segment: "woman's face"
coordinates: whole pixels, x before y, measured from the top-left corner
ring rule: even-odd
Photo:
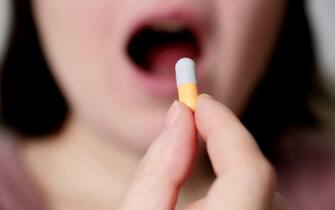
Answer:
[[[146,148],[158,133],[168,109],[177,96],[174,78],[174,64],[178,58],[186,56],[194,58],[198,65],[199,91],[209,93],[228,106],[237,114],[241,113],[253,90],[262,76],[277,35],[286,0],[175,0],[171,1],[151,0],[33,0],[34,13],[44,50],[53,73],[65,96],[70,105],[72,115],[101,134],[134,148]]]

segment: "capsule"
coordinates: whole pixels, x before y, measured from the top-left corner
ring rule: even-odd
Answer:
[[[198,95],[197,85],[196,66],[193,60],[189,58],[183,58],[177,61],[175,68],[176,72],[176,80],[178,92],[179,101],[187,105],[190,109],[195,110],[196,103]]]

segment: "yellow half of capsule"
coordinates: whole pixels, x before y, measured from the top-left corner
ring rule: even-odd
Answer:
[[[197,85],[193,83],[185,83],[187,84],[182,84],[178,86],[178,91],[179,101],[185,104],[194,111],[195,110],[198,94]]]

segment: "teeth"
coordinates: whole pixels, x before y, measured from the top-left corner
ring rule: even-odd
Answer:
[[[165,21],[163,22],[158,22],[153,24],[151,28],[155,31],[160,32],[164,31],[165,32],[170,32],[175,33],[183,30],[184,28],[185,30],[185,25],[177,21]]]

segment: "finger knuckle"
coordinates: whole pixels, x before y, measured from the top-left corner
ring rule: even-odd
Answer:
[[[136,172],[133,177],[133,181],[131,182],[138,184],[146,184],[153,185],[162,184],[163,179],[165,183],[177,185],[177,181],[173,177],[169,176],[166,170],[158,165],[151,162],[150,158],[148,159],[143,159],[138,165]]]
[[[264,187],[270,188],[274,188],[276,184],[276,172],[274,168],[271,163],[267,160],[263,158],[254,162],[256,163],[252,165],[254,166],[252,167],[251,167],[249,172],[250,174],[253,178],[255,180],[260,184],[264,185]]]
[[[265,185],[266,186],[272,188],[276,185],[276,172],[274,168],[271,163],[267,160],[263,158],[262,160],[259,160],[257,164],[255,164],[254,172],[259,181]]]
[[[140,182],[146,179],[148,179],[148,176],[151,180],[155,175],[155,171],[152,166],[153,164],[151,159],[147,157],[145,157],[138,165],[135,173],[133,177],[133,180],[136,182]]]

